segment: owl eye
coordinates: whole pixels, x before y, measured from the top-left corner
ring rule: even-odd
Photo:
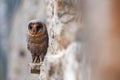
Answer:
[[[37,31],[41,29],[42,29],[42,25],[38,25],[40,26],[37,26]]]
[[[29,24],[28,29],[31,30],[32,28],[31,24],[30,26]]]

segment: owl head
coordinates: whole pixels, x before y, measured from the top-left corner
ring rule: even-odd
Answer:
[[[31,36],[36,37],[42,35],[46,30],[46,25],[42,22],[38,20],[33,20],[29,22],[28,25],[28,32],[30,33],[27,33]]]

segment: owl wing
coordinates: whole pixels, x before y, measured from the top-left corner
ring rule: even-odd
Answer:
[[[44,41],[41,45],[41,52],[40,56],[41,56],[43,60],[47,52],[49,41],[48,35],[47,35]]]
[[[28,34],[27,36],[27,40],[26,38],[27,44],[27,49],[30,50],[30,38]]]

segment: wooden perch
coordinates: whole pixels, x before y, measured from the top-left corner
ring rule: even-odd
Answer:
[[[38,74],[40,74],[40,68],[42,64],[43,63],[29,63],[29,65],[31,68],[31,73]]]

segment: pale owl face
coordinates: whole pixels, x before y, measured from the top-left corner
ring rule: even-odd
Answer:
[[[42,23],[38,22],[30,22],[28,25],[29,34],[32,36],[39,36],[43,31],[43,27]]]

